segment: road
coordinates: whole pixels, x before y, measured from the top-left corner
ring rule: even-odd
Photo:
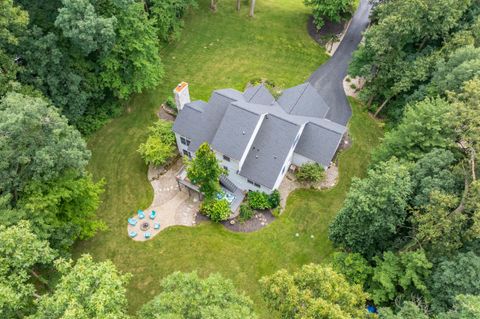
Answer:
[[[361,0],[360,4],[342,41],[333,56],[313,73],[308,80],[319,92],[325,100],[330,109],[325,117],[335,122],[343,125],[347,124],[352,114],[351,108],[349,104],[343,88],[343,79],[347,74],[347,70],[352,54],[362,39],[362,33],[368,25],[371,6],[368,0]]]

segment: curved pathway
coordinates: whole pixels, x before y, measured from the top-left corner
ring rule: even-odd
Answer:
[[[343,87],[343,80],[347,74],[348,65],[351,59],[352,53],[357,47],[362,38],[362,34],[368,25],[369,21],[369,14],[371,9],[371,5],[368,0],[361,0],[360,4],[352,20],[348,29],[339,46],[332,57],[327,62],[323,64],[312,74],[308,80],[319,92],[330,107],[326,117],[334,122],[344,125],[347,124],[352,114],[351,108],[346,97]]]

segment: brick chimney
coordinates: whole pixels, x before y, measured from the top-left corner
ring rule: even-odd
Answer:
[[[179,111],[182,110],[185,104],[190,102],[190,98],[188,86],[188,83],[184,82],[181,82],[173,91],[177,108]]]

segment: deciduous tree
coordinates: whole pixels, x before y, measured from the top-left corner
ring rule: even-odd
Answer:
[[[189,319],[207,319],[211,318],[226,319],[252,319],[257,317],[253,311],[253,304],[250,299],[243,294],[238,293],[230,280],[224,279],[220,274],[213,274],[204,279],[200,278],[195,272],[191,273],[185,273],[175,272],[162,280],[161,284],[162,292],[149,302],[142,307],[138,314],[140,319],[182,318]]]
[[[332,268],[313,264],[305,265],[298,271],[291,274],[285,270],[281,270],[270,276],[263,277],[260,282],[263,296],[268,305],[279,312],[282,318],[289,319],[296,319],[303,318],[307,319],[320,318],[342,319],[351,318],[368,318],[368,314],[365,310],[365,302],[367,298],[367,294],[363,292],[360,285],[350,285],[343,276],[335,272]]]

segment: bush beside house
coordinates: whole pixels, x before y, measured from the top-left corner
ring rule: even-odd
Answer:
[[[175,156],[177,151],[175,137],[174,133],[172,131],[172,123],[162,120],[158,120],[153,126],[149,127],[150,134],[145,143],[140,144],[138,151],[141,155],[147,165],[161,166],[167,163],[169,159]]]
[[[215,200],[205,200],[202,204],[201,209],[200,207],[200,212],[210,218],[213,222],[218,222],[226,220],[230,215],[231,212],[229,203],[226,199],[219,200],[213,199]]]
[[[304,164],[297,170],[296,175],[297,179],[302,182],[310,182],[315,183],[321,181],[325,176],[325,171],[323,167],[317,163],[306,163]]]

